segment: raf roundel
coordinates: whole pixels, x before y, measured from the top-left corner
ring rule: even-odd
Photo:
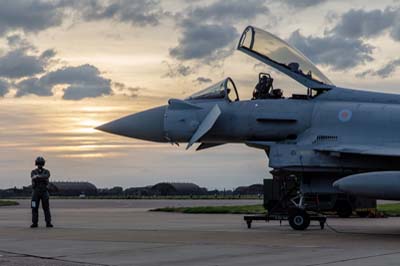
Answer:
[[[338,115],[338,119],[342,122],[347,122],[351,120],[352,116],[352,112],[350,110],[346,109],[345,110],[341,110]]]

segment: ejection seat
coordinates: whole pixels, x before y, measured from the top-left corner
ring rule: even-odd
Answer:
[[[270,74],[266,73],[259,73],[259,80],[253,92],[253,96],[252,100],[261,99],[279,99],[283,98],[283,93],[281,89],[274,89],[273,84],[273,79]]]

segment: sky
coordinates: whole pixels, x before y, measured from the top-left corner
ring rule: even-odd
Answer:
[[[193,182],[210,189],[231,189],[241,185],[261,183],[263,178],[270,176],[265,152],[240,145],[226,145],[199,152],[165,144],[153,143],[115,136],[94,130],[94,127],[122,116],[164,104],[171,98],[182,98],[229,76],[235,81],[241,99],[249,99],[257,80],[258,72],[271,72],[275,79],[275,87],[280,87],[288,94],[304,89],[293,81],[235,49],[242,32],[248,24],[266,30],[289,42],[310,58],[331,81],[337,86],[396,93],[400,93],[400,0],[367,1],[363,0],[249,0],[211,1],[189,0],[160,1],[154,0],[90,0],[86,1],[70,0],[38,1],[24,0],[3,0],[0,9],[0,141],[1,188],[28,185],[35,158],[40,155],[45,157],[54,181],[89,181],[100,187],[122,186],[127,187],[148,185],[163,181],[180,182]]]

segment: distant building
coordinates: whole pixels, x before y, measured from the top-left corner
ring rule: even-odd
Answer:
[[[124,195],[124,191],[122,187],[118,186],[116,186],[112,188],[102,188],[97,190],[97,195],[100,196],[122,196]]]
[[[4,189],[5,190],[0,190],[0,196],[1,198],[20,197],[30,196],[32,194],[32,190],[31,186],[25,186],[21,188],[22,189],[16,187],[12,188]]]
[[[126,189],[125,192],[126,195],[143,196],[165,196],[186,195],[207,195],[207,189],[199,187],[199,186],[193,183],[174,183],[162,182],[152,186],[140,187],[134,187]]]
[[[168,183],[162,182],[164,183],[159,183],[151,187],[152,192],[153,190],[158,195],[164,196],[173,195],[202,195],[207,194],[207,190],[193,183]]]
[[[49,187],[49,191],[51,195],[60,196],[79,196],[83,194],[87,196],[92,196],[97,195],[97,190],[96,186],[91,183],[87,182],[63,182],[53,181],[55,182],[50,182]]]
[[[262,184],[252,184],[254,185],[246,186],[242,186],[238,187],[234,190],[233,194],[238,195],[262,195],[264,192],[264,188]]]
[[[125,193],[126,196],[135,196],[139,197],[146,196],[152,196],[153,194],[152,190],[151,189],[152,186],[148,186],[144,187],[133,187],[125,189],[124,193]]]

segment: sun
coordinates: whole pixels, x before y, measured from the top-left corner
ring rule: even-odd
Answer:
[[[94,119],[83,119],[78,122],[78,128],[77,128],[73,131],[81,133],[86,133],[88,134],[97,132],[95,129],[95,127],[99,126],[104,123],[104,122]]]
[[[84,119],[80,121],[79,120],[79,124],[80,126],[91,127],[96,127],[102,124],[102,122],[98,120],[92,119]]]

